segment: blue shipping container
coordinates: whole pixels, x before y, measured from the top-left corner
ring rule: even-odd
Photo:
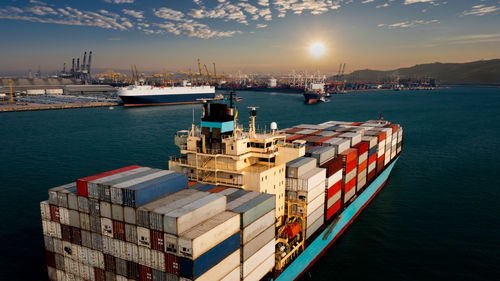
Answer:
[[[149,181],[138,184],[126,189],[122,189],[123,195],[123,201],[125,206],[132,207],[138,207],[165,196],[174,193],[183,189],[187,188],[187,178],[183,174],[179,173],[173,173],[162,177]]]
[[[217,186],[213,185],[209,185],[201,183],[197,183],[193,185],[188,188],[194,189],[205,192]]]
[[[179,276],[187,278],[193,280],[199,277],[206,272],[223,260],[225,258],[239,249],[240,233],[239,231],[233,235],[214,247],[209,250],[200,256],[195,260],[190,259],[186,258],[179,258]]]
[[[226,199],[226,203],[228,203],[246,194],[250,192],[251,191],[248,191],[241,189],[226,196],[227,200]]]

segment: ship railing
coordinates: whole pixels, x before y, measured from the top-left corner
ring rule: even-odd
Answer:
[[[188,163],[187,157],[177,156],[170,156],[170,161],[175,162],[181,164],[187,165]]]

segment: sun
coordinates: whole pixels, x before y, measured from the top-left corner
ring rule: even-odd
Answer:
[[[323,55],[325,51],[325,47],[324,46],[322,43],[316,42],[317,43],[313,43],[309,48],[310,54],[315,57],[319,57]]]

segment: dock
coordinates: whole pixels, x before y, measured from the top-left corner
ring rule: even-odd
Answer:
[[[38,104],[34,103],[20,104],[0,104],[0,112],[9,112],[30,111],[47,110],[70,109],[81,108],[102,107],[117,106],[121,104],[117,102],[90,102],[88,103],[75,103],[53,104]]]

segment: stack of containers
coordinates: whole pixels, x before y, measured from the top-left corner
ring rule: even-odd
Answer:
[[[287,163],[286,174],[287,174],[286,185],[286,196],[289,201],[300,203],[299,205],[293,205],[291,212],[292,214],[305,217],[305,238],[308,239],[314,232],[320,228],[324,221],[324,216],[325,210],[324,206],[325,202],[325,185],[326,173],[324,168],[316,168],[317,159],[313,158],[302,157]]]
[[[136,214],[140,206],[167,195],[172,196],[187,187],[187,179],[183,174],[136,166],[131,166],[78,180],[77,183],[51,189],[49,193],[50,201],[41,202],[42,223],[46,250],[49,278],[51,280],[166,280],[164,252],[162,243],[157,241],[151,229],[142,230],[136,224]]]
[[[397,152],[397,146],[399,134],[399,125],[395,124],[390,124],[385,127],[393,129],[392,130],[392,134],[391,151],[391,160],[396,156]]]
[[[400,153],[402,148],[403,132],[403,130],[401,126],[398,130],[398,134],[397,143],[396,153]]]
[[[368,148],[369,146],[368,153],[368,164],[367,177],[367,181],[369,181],[373,178],[376,173],[376,167],[377,153],[378,141],[377,137],[365,135],[362,139],[364,141],[368,143]]]
[[[325,168],[326,172],[325,189],[325,198],[326,202],[325,207],[325,211],[326,215],[325,220],[329,220],[331,218],[340,210],[342,203],[341,199],[342,195],[343,164],[341,156],[338,156],[325,163],[320,166],[321,168]]]
[[[307,152],[308,156],[308,157],[315,158],[317,161],[317,166],[319,166],[324,163],[332,159],[336,154],[336,149],[333,147],[324,147],[318,146],[320,147],[315,147]]]
[[[385,156],[385,152],[386,136],[385,132],[383,132],[379,131],[375,129],[373,130],[367,131],[366,130],[365,135],[377,137],[378,141],[377,146],[377,150],[376,171],[378,172],[382,170],[384,166]]]
[[[357,163],[358,159],[357,155],[358,153],[357,149],[350,148],[339,154],[341,157],[343,164],[343,185],[342,189],[344,198],[343,199],[343,203],[347,202],[356,194],[357,174]]]
[[[336,138],[333,138],[323,142],[322,146],[327,146],[334,147],[335,149],[335,154],[337,155],[346,150],[350,148],[350,139],[340,138],[334,137]]]
[[[352,147],[356,149],[357,149],[358,153],[357,181],[356,192],[359,193],[365,185],[367,181],[368,161],[368,151],[369,143],[367,142],[362,141]]]
[[[391,158],[392,139],[392,128],[381,128],[380,130],[385,133],[386,138],[385,149],[384,166],[388,164],[390,162]]]

